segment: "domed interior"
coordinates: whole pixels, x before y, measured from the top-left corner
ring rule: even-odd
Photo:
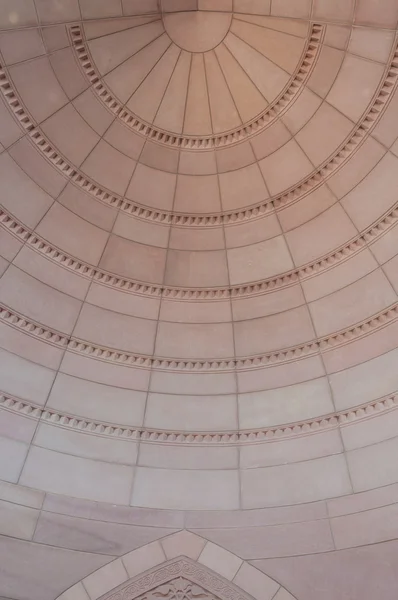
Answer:
[[[338,600],[397,599],[398,499],[398,0],[6,0],[0,0],[0,465],[0,542],[5,572],[0,595],[9,600],[87,600],[95,600],[123,583],[109,570],[95,576],[109,587],[77,582],[117,557],[183,529],[207,540],[204,563],[256,600],[268,599],[253,587],[259,574],[229,577],[220,565],[244,560],[280,585],[274,600]],[[189,548],[202,543],[190,537]]]

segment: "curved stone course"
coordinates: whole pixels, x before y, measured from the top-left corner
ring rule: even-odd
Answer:
[[[349,600],[396,600],[398,587],[398,433],[398,0],[155,0],[0,0],[0,598],[10,600]]]
[[[362,322],[356,324],[347,329],[332,334],[294,347],[279,349],[269,353],[245,357],[226,357],[222,359],[190,360],[175,357],[167,358],[135,354],[122,350],[97,345],[89,341],[63,335],[12,311],[8,307],[0,305],[0,320],[11,326],[22,330],[29,335],[45,340],[55,345],[63,347],[75,353],[89,356],[94,359],[123,365],[129,367],[150,368],[159,370],[188,371],[223,371],[257,369],[282,363],[294,361],[333,349],[375,332],[398,320],[398,302],[384,311]]]
[[[30,230],[3,209],[0,209],[0,226],[44,256],[63,267],[88,279],[93,280],[101,284],[130,293],[187,300],[222,300],[226,298],[243,297],[259,295],[303,281],[333,268],[350,258],[376,241],[395,227],[398,221],[398,203],[390,211],[370,227],[347,244],[314,262],[288,272],[282,273],[276,277],[239,286],[232,286],[227,288],[195,289],[153,285],[146,283],[121,277],[115,273],[105,271],[67,254]]]
[[[221,135],[204,137],[190,136],[179,136],[170,132],[160,130],[141,120],[118,101],[104,83],[94,64],[80,25],[71,26],[69,32],[71,43],[75,51],[82,70],[100,99],[108,109],[138,134],[160,143],[170,146],[190,150],[205,150],[227,146],[241,142],[250,137],[259,133],[268,127],[287,110],[298,97],[309,78],[316,63],[321,47],[325,33],[325,26],[319,23],[312,23],[309,38],[297,69],[281,93],[258,117],[238,128]]]
[[[45,421],[57,426],[80,431],[90,434],[136,441],[179,444],[199,445],[228,445],[262,443],[287,438],[305,436],[318,433],[322,431],[347,425],[357,421],[367,419],[397,409],[398,405],[398,392],[358,406],[352,409],[325,415],[316,419],[291,423],[278,427],[271,427],[258,429],[214,432],[194,432],[155,430],[150,428],[142,427],[133,428],[128,426],[89,420],[75,415],[66,414],[47,407],[42,407],[4,393],[0,393],[0,407],[5,410],[21,414],[35,420]]]
[[[0,64],[0,89],[7,103],[21,125],[28,133],[31,140],[45,156],[62,174],[98,200],[136,217],[160,223],[182,226],[215,226],[232,224],[254,218],[260,218],[271,211],[280,210],[293,204],[322,185],[346,163],[365,141],[383,114],[391,99],[398,83],[398,47],[395,43],[385,74],[376,94],[365,114],[339,149],[309,176],[281,195],[256,205],[234,211],[206,215],[184,214],[173,214],[172,212],[156,210],[140,205],[120,197],[104,189],[73,166],[53,147],[27,113],[13,88],[5,67]]]

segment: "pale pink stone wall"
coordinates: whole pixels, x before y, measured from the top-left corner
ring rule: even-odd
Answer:
[[[233,561],[246,560],[285,587],[275,598],[285,600],[290,592],[298,600],[396,598],[398,443],[398,202],[398,97],[397,0],[384,0],[379,7],[371,0],[197,0],[1,0],[0,5],[0,365],[0,526],[4,577],[0,582],[0,596],[10,600],[52,599],[111,560],[180,530],[193,530],[205,540],[210,568],[229,576]],[[168,553],[178,553],[178,543],[170,537]],[[235,554],[231,564],[222,560],[226,551]]]

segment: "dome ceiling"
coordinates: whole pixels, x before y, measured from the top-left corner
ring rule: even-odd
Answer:
[[[308,24],[280,23],[281,31],[273,28],[269,18],[241,14],[233,18],[231,13],[198,11],[170,13],[157,20],[139,19],[130,23],[129,29],[88,40],[87,46],[99,77],[118,103],[137,117],[170,135],[183,133],[189,136],[204,137],[237,130],[265,111],[285,89],[294,72],[300,64],[308,33]]]
[[[0,245],[1,411],[13,423],[29,423],[31,435],[15,441],[16,464],[5,479],[57,493],[120,504],[172,509],[248,509],[316,501],[350,494],[394,482],[364,473],[362,459],[372,444],[393,443],[382,425],[397,417],[398,207],[395,191],[398,183],[398,71],[397,4],[389,1],[385,11],[376,11],[371,0],[352,2],[267,0],[145,2],[37,1],[33,13],[28,2],[11,9],[9,0],[0,9]],[[96,470],[99,460],[115,485],[104,485]],[[153,488],[174,482],[165,497],[152,495]],[[68,474],[60,483],[57,471],[85,473],[83,480]]]
[[[194,11],[165,14],[162,19],[137,18],[124,25],[122,31],[100,36],[98,27],[87,26],[87,42],[80,27],[76,26],[71,31],[71,37],[82,66],[101,99],[129,125],[139,132],[171,146],[206,149],[238,142],[270,124],[299,94],[314,65],[324,28],[319,24],[300,23],[288,20],[275,22],[271,18],[225,12]]]

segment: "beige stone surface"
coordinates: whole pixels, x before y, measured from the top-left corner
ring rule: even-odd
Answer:
[[[122,523],[114,523],[92,518],[83,518],[42,511],[39,521],[35,530],[34,541],[38,543],[53,545],[72,550],[108,555],[119,556],[138,548],[168,534],[173,530],[160,527],[149,527],[133,525],[126,522]]]
[[[36,404],[44,405],[48,394],[53,384],[55,373],[49,369],[39,365],[34,362],[21,358],[15,354],[0,349],[0,372],[4,391],[15,395],[20,398],[30,400]]]
[[[108,562],[112,557],[98,555],[93,553],[75,552],[2,536],[0,540],[0,545],[2,552],[2,569],[1,594],[5,597],[12,595],[22,598],[31,598],[35,600],[42,598],[48,599],[55,598],[71,585]],[[57,573],[56,577],[48,577],[48,572]],[[21,565],[25,565],[22,574]]]
[[[2,482],[0,485],[0,496],[3,501],[32,508],[40,509],[42,507],[44,499],[44,493],[40,491],[18,485]]]
[[[108,564],[105,568],[101,569],[85,578],[83,584],[87,591],[91,600],[95,600],[105,592],[110,590],[127,580],[128,576],[122,560],[118,559]]]
[[[63,293],[59,292],[53,288],[40,282],[23,271],[11,265],[2,278],[0,284],[0,291],[3,301],[7,305],[13,305],[16,310],[27,317],[46,326],[52,327],[57,331],[68,333],[72,331],[79,311],[81,307],[81,302]]]
[[[388,460],[387,457],[394,453],[398,442],[396,436],[394,438],[371,445],[364,448],[353,450],[347,453],[347,459],[355,491],[361,491],[391,484],[395,481],[397,466],[395,461]],[[366,461],[367,469],[364,468],[365,462]]]
[[[134,465],[136,462],[137,452],[137,448],[136,444],[127,442],[122,440],[115,440],[92,436],[78,432],[64,430],[60,431],[48,424],[41,423],[36,430],[35,440],[40,447],[72,455],[111,463],[127,465]]]
[[[1,194],[2,205],[10,210],[17,217],[23,218],[25,224],[31,227],[35,227],[47,211],[53,202],[52,198],[36,185],[18,166],[7,153],[3,153],[0,157],[0,170],[2,183]],[[23,202],[23,197],[29,197],[29,203]]]
[[[67,98],[56,78],[53,72],[48,57],[40,57],[25,64],[21,63],[10,68],[14,83],[20,88],[20,93],[29,110],[37,121],[41,122],[67,103]]]
[[[328,384],[325,378],[319,378],[309,382],[305,382],[290,386],[279,387],[272,389],[239,394],[239,413],[240,423],[243,428],[253,428],[257,426],[272,425],[293,422],[312,417],[321,414],[326,414],[333,411],[333,405]]]
[[[235,584],[242,588],[252,596],[258,600],[261,598],[273,598],[279,587],[277,583],[269,578],[247,563],[244,563],[238,571],[233,580]]]
[[[264,505],[271,506],[314,501],[351,493],[351,485],[345,460],[342,454],[331,456],[294,464],[263,468],[257,470],[251,469],[242,471],[242,500],[244,508],[257,508]],[[302,485],[305,480],[306,486]]]
[[[242,468],[253,468],[294,463],[312,459],[333,454],[340,454],[343,450],[343,446],[339,432],[333,430],[314,435],[309,438],[301,438],[288,440],[272,441],[265,445],[248,445],[240,449],[240,464]]]
[[[395,600],[396,592],[398,378],[398,210],[397,197],[398,91],[397,0],[303,0],[1,0],[0,15],[0,467],[1,598],[12,600],[106,600],[131,578],[149,578],[177,567],[180,557],[210,581],[231,581],[243,598],[283,600]],[[200,580],[204,596],[219,597]]]
[[[148,396],[146,405],[145,422],[146,426],[164,429],[176,428],[186,431],[223,429],[235,429],[237,425],[236,408],[236,396],[231,394],[227,395],[211,396],[207,394],[203,396],[182,394],[180,395],[155,393],[150,392]]]
[[[72,493],[78,497],[111,502],[122,502],[126,503],[133,479],[133,471],[132,467],[91,460],[45,449],[37,446],[32,446],[24,466],[21,480],[21,484],[53,492],[67,495]],[[104,489],[102,485],[103,477],[107,478],[108,484]]]
[[[131,504],[135,506],[143,506],[155,508],[204,510],[233,509],[239,508],[239,491],[238,472],[231,470],[187,470],[157,469],[142,467],[137,467],[135,473],[135,480]],[[153,490],[161,487],[163,491],[160,499],[153,494]],[[206,494],[199,493],[205,486]]]
[[[36,421],[17,414],[13,414],[11,411],[2,416],[2,420],[0,426],[0,434],[20,442],[31,443],[36,429],[37,424]]]
[[[30,143],[28,139],[24,136],[15,144],[9,148],[9,154],[21,169],[25,172],[28,177],[46,192],[54,198],[58,196],[62,191],[67,183],[67,179],[58,169],[54,169],[53,167],[42,153],[37,151],[34,145]]]
[[[97,418],[103,421],[125,422],[134,425],[142,423],[145,403],[145,394],[139,390],[130,390],[120,387],[98,383],[90,380],[59,373],[52,388],[48,401],[48,406],[60,410],[64,410],[73,414],[79,414],[88,418]]]
[[[238,557],[218,546],[208,542],[199,557],[199,563],[203,564],[222,575],[224,577],[229,580],[233,580],[242,564],[242,562]]]
[[[123,557],[123,564],[129,576],[133,577],[143,571],[145,571],[163,562],[166,557],[164,547],[158,542],[156,541],[143,547],[133,551]]]
[[[344,597],[344,590],[349,589],[351,594],[355,597],[371,597],[380,590],[388,600],[393,599],[397,584],[396,572],[391,567],[397,551],[397,543],[393,541],[384,544],[355,549],[326,553],[322,555],[277,559],[255,561],[255,565],[272,577],[277,579],[297,597],[313,599],[317,597],[319,589],[323,589],[325,598],[331,600],[337,596]]]
[[[64,592],[60,597],[64,600],[88,600],[89,597],[82,583],[79,582]]]
[[[0,534],[10,536],[21,539],[32,539],[36,527],[37,519],[39,514],[37,510],[26,507],[13,504],[8,502],[0,501]]]
[[[244,511],[244,513],[257,513],[252,522],[256,521],[258,525],[248,526],[242,526],[242,522],[231,527],[214,527],[210,529],[201,529],[197,531],[212,541],[247,560],[252,560],[258,557],[290,556],[321,553],[330,551],[334,548],[329,522],[325,519],[319,518],[314,520],[289,523],[287,522],[265,526],[259,524],[261,517],[258,510]],[[252,578],[242,577],[242,583],[246,580],[247,589],[251,583],[252,595],[259,595],[261,588],[275,590],[274,582],[268,582],[252,572]],[[236,584],[240,578],[239,570],[235,578]],[[269,512],[282,509],[266,509]],[[289,506],[284,510],[292,510]],[[272,515],[268,520],[272,523]],[[296,519],[301,518],[296,513]]]
[[[396,382],[397,372],[395,368],[397,351],[393,350],[378,357],[345,370],[342,370],[330,376],[331,385],[337,407],[348,407],[358,405],[366,401],[370,397],[377,398],[390,393],[396,387]],[[377,378],[373,375],[377,372]]]
[[[29,446],[22,442],[11,439],[7,437],[0,437],[0,446],[3,456],[10,457],[6,460],[3,460],[1,464],[1,479],[7,482],[13,483],[17,483],[24,464]]]
[[[167,559],[171,559],[182,554],[194,560],[197,560],[201,554],[206,542],[204,539],[185,530],[171,536],[165,538],[161,543]]]

